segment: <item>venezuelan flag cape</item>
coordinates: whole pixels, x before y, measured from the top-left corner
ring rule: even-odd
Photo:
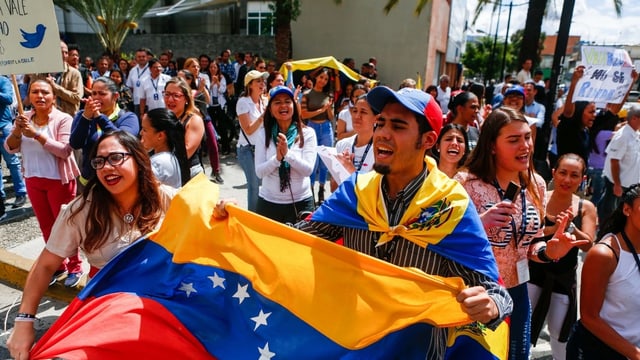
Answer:
[[[390,241],[398,235],[423,247],[427,247],[440,255],[477,271],[500,283],[497,265],[480,219],[474,206],[461,184],[439,171],[432,157],[424,156],[428,172],[427,178],[409,206],[399,224],[395,226],[390,226],[381,187],[382,176],[374,172],[363,174],[356,173],[342,183],[329,199],[312,215],[311,220],[337,225],[382,233],[377,244],[383,244]],[[472,353],[474,359],[506,358],[508,349],[508,323],[504,322],[494,331],[486,328],[481,324],[470,324],[450,329],[446,359],[466,359]]]
[[[453,326],[471,323],[454,299],[464,285],[460,279],[434,277],[415,270],[403,269],[280,224],[233,206],[228,206],[229,217],[223,220],[212,219],[211,215],[217,199],[217,186],[201,176],[194,179],[175,196],[160,230],[137,242],[107,264],[78,296],[32,350],[31,359],[205,359],[424,359],[431,326]],[[467,352],[463,358],[476,358],[473,352]]]

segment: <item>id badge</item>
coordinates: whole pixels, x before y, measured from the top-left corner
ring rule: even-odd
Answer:
[[[138,81],[140,80],[136,81],[136,87],[140,87],[140,81]]]
[[[156,92],[153,96],[153,98],[155,101],[159,100],[159,96]]]
[[[530,280],[530,276],[528,263],[529,263],[527,258],[518,261],[516,265],[517,267],[517,271],[518,283],[521,284],[528,282]]]

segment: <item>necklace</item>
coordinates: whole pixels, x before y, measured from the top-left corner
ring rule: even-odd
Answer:
[[[130,213],[126,213],[123,217],[124,222],[128,225],[130,225],[134,220],[134,216]]]

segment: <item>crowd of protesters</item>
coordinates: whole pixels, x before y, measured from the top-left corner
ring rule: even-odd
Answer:
[[[251,53],[220,52],[219,56],[176,58],[169,49],[155,55],[150,49],[138,49],[131,61],[103,56],[94,64],[89,59],[80,65],[80,49],[61,43],[65,72],[58,74],[29,74],[22,77],[28,89],[19,95],[30,110],[16,117],[4,113],[3,155],[22,170],[12,175],[18,196],[29,196],[45,239],[44,261],[31,273],[20,310],[23,317],[9,341],[11,351],[23,351],[35,340],[29,320],[45,287],[65,277],[65,286],[76,287],[82,275],[77,249],[92,255],[105,249],[109,255],[89,256],[92,274],[140,234],[157,227],[176,188],[205,171],[204,157],[211,163],[210,181],[223,184],[221,158],[234,152],[247,180],[247,209],[283,223],[294,224],[346,186],[328,172],[328,168],[318,155],[318,146],[336,147],[335,161],[349,173],[363,174],[374,171],[390,180],[397,163],[377,166],[400,154],[411,144],[393,144],[405,125],[398,103],[411,113],[423,112],[428,127],[420,127],[416,151],[435,159],[415,164],[420,181],[411,179],[390,199],[390,182],[380,186],[389,205],[435,172],[465,190],[485,231],[503,286],[459,270],[484,291],[490,291],[491,306],[479,319],[492,327],[510,314],[509,359],[527,359],[546,321],[550,332],[553,359],[640,358],[640,341],[633,312],[640,298],[640,288],[633,279],[640,267],[634,246],[640,246],[640,228],[635,218],[640,212],[640,105],[621,112],[623,103],[601,105],[572,99],[585,68],[576,67],[567,90],[561,85],[556,99],[547,99],[548,85],[527,59],[515,77],[505,75],[504,82],[486,87],[473,82],[452,89],[449,75],[439,76],[438,84],[415,90],[416,80],[406,79],[392,89],[376,83],[378,61],[372,57],[357,70],[351,57],[342,62],[360,76],[354,80],[335,69],[321,67],[296,77],[289,62],[287,78],[276,70],[276,64]],[[295,225],[333,239],[339,230],[311,223]],[[69,219],[82,219],[80,237],[67,244],[63,234],[72,224]],[[578,251],[587,251],[581,294],[577,292]],[[13,97],[12,89],[2,85],[2,106]],[[22,165],[8,156],[22,152]],[[99,210],[93,199],[109,204]],[[100,223],[100,216],[110,219],[107,225]],[[399,157],[393,161],[413,161]],[[123,195],[138,193],[130,199]],[[324,187],[330,181],[329,194]]]

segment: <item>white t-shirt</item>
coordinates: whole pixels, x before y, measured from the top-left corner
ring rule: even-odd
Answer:
[[[217,102],[223,109],[226,104],[226,99],[224,95],[227,91],[226,87],[227,85],[226,80],[224,76],[222,76],[218,84],[211,84],[210,89],[210,96],[211,100],[209,105],[213,106],[215,103],[215,99],[217,99]]]
[[[609,144],[606,149],[606,158],[604,166],[603,173],[612,183],[613,179],[611,169],[611,159],[619,160],[620,174],[619,174],[621,186],[626,188],[640,182],[640,147],[640,134],[627,124],[619,130],[615,132]]]
[[[153,172],[157,179],[164,184],[176,188],[180,188],[182,185],[181,172],[179,163],[176,157],[172,152],[164,151],[153,154],[150,158]]]
[[[66,258],[73,255],[81,248],[85,254],[90,265],[100,269],[109,261],[131,244],[140,238],[141,234],[134,224],[128,225],[116,214],[112,214],[112,223],[114,227],[109,235],[106,243],[98,249],[91,252],[84,251],[83,245],[86,238],[86,227],[90,204],[86,204],[78,214],[69,221],[73,209],[78,208],[83,201],[84,197],[78,197],[66,205],[63,205],[57,218],[52,228],[51,234],[45,248],[52,253],[61,257]],[[163,215],[157,225],[156,230],[160,226],[170,202],[177,190],[162,184],[159,188],[161,199],[161,207],[163,211]],[[91,203],[91,195],[86,201]]]
[[[150,72],[147,64],[143,68],[138,65],[129,71],[126,84],[132,91],[133,98],[133,102],[135,105],[139,105],[143,90],[142,86],[146,78],[150,77]]]
[[[294,143],[288,151],[284,159],[290,164],[290,173],[291,187],[283,192],[280,191],[280,185],[279,168],[281,162],[277,160],[276,153],[276,147],[272,140],[269,147],[265,147],[265,130],[261,129],[255,133],[256,135],[255,167],[257,176],[263,180],[259,190],[259,196],[265,200],[273,203],[282,204],[289,204],[303,200],[312,196],[310,180],[310,176],[315,166],[317,155],[317,142],[314,130],[310,127],[303,127],[304,148],[299,148],[299,142]]]
[[[23,174],[25,178],[35,177],[58,180],[61,180],[60,172],[56,156],[46,150],[38,141],[22,135],[22,140],[20,145],[23,161]],[[44,129],[40,130],[45,134],[47,138],[53,138],[53,137],[48,125]]]
[[[349,153],[355,153],[354,161],[354,165],[356,170],[360,167],[360,172],[365,173],[371,171],[375,162],[375,158],[372,143],[370,147],[368,144],[363,146],[357,147],[352,147],[356,140],[357,134],[338,141],[335,146],[337,153],[342,153],[346,151]]]
[[[338,121],[342,121],[345,123],[346,127],[346,132],[350,132],[353,131],[352,121],[352,117],[350,112],[350,108],[348,105],[346,108],[341,111],[340,112],[338,116]]]
[[[262,97],[260,101],[260,105],[256,105],[253,101],[250,96],[244,96],[239,98],[236,105],[236,112],[239,117],[242,114],[249,114],[251,121],[258,119],[263,113],[266,107],[266,103]],[[264,132],[263,127],[262,123],[259,128],[251,135],[244,133],[252,145],[256,145],[257,139],[255,138],[258,133]],[[237,146],[241,146],[248,145],[247,140],[241,131],[238,138]]]
[[[159,74],[158,78],[154,79],[149,76],[143,82],[142,86],[141,99],[145,99],[146,106],[147,106],[149,111],[157,108],[164,108],[165,106],[163,94],[166,83],[172,78],[168,75],[164,74]]]
[[[448,106],[451,96],[451,88],[447,86],[446,90],[442,90],[440,86],[438,86],[437,88],[438,96],[437,94],[437,98],[444,116],[445,115],[449,112]]]

